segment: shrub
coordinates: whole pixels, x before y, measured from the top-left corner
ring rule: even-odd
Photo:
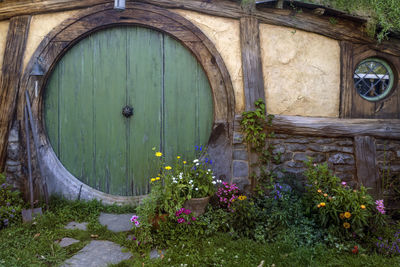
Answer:
[[[7,184],[4,174],[0,174],[0,229],[4,228],[12,224],[17,223],[21,221],[21,216],[20,216],[23,205],[23,202],[20,196],[20,192],[16,191],[13,191],[11,186]]]
[[[383,214],[378,211],[372,198],[367,192],[366,188],[361,185],[359,189],[353,189],[344,182],[340,182],[339,178],[333,175],[329,170],[326,163],[318,165],[313,164],[311,160],[306,162],[307,168],[305,175],[307,179],[308,208],[317,214],[317,219],[323,227],[328,228],[334,235],[343,239],[347,239],[351,238],[355,235],[363,236],[366,230],[382,225],[384,221]]]

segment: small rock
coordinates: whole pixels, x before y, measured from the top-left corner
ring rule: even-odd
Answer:
[[[122,232],[131,230],[133,225],[132,224],[130,220],[131,218],[134,214],[117,214],[101,213],[99,219],[100,224],[104,226],[107,226],[108,230],[115,232]]]
[[[337,164],[354,164],[354,158],[352,155],[340,153],[336,153],[338,154],[335,154],[330,157],[329,156],[328,162],[336,165]]]
[[[57,244],[61,247],[66,247],[72,245],[72,244],[80,242],[81,241],[71,238],[66,237],[62,239],[58,242],[54,242]]]
[[[238,132],[234,132],[233,137],[233,144],[239,144],[243,143],[243,136],[242,134]]]
[[[79,223],[74,221],[69,223],[63,228],[67,229],[74,230],[76,229],[86,231],[87,229],[88,222],[87,224],[87,222]]]
[[[150,251],[150,259],[163,258],[165,254],[165,250],[160,250],[154,249]]]

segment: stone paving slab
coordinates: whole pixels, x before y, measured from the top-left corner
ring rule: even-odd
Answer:
[[[66,237],[62,239],[58,242],[54,242],[56,243],[61,247],[66,247],[72,245],[72,244],[80,242],[81,241],[71,238]]]
[[[63,228],[68,229],[74,230],[77,229],[86,231],[87,229],[88,222],[87,224],[87,222],[79,223],[74,221],[69,223]]]
[[[76,254],[69,259],[65,261],[62,267],[105,267],[110,264],[116,264],[124,260],[129,259],[133,255],[129,252],[122,252],[123,247],[110,241],[99,241],[96,240],[92,241]]]
[[[160,257],[165,255],[165,250],[160,250],[154,249],[150,251],[150,256],[149,254],[150,259],[153,259],[160,258]]]
[[[101,213],[99,219],[100,224],[104,226],[107,226],[108,230],[115,232],[121,232],[128,231],[132,229],[132,224],[130,220],[131,218],[134,214],[117,214]]]

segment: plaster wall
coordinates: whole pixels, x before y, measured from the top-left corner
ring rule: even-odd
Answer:
[[[6,41],[9,24],[9,21],[0,21],[0,77],[2,74],[2,67],[4,52],[6,44]]]
[[[319,35],[290,28],[265,24],[260,24],[260,39],[266,101],[267,109],[268,113],[274,114],[307,116],[338,117],[339,113],[340,89],[340,49],[338,41]]]
[[[203,31],[203,32],[214,44],[221,56],[230,74],[233,86],[235,97],[235,112],[240,113],[244,111],[245,103],[243,85],[242,62],[241,58],[240,35],[240,25],[238,20],[224,18],[201,14],[200,13],[183,10],[169,10],[179,14],[191,22]]]
[[[66,12],[61,12],[46,14],[32,16],[27,43],[26,50],[24,56],[23,67],[25,68],[31,57],[41,42],[48,33],[65,20],[69,18],[75,14],[80,11],[70,11]]]

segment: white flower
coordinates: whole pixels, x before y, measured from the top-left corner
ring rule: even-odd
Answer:
[[[215,179],[215,176],[212,176],[213,179]]]
[[[194,162],[192,163],[196,163],[200,160],[196,159],[192,161]]]
[[[211,172],[211,169],[208,169],[207,172]]]
[[[189,184],[192,184],[193,182],[193,180],[191,180],[190,179]]]
[[[217,181],[212,181],[212,185],[213,183],[215,186],[216,182]]]
[[[196,163],[196,166],[199,166],[199,163]]]
[[[196,188],[194,189],[197,191],[200,189]]]

